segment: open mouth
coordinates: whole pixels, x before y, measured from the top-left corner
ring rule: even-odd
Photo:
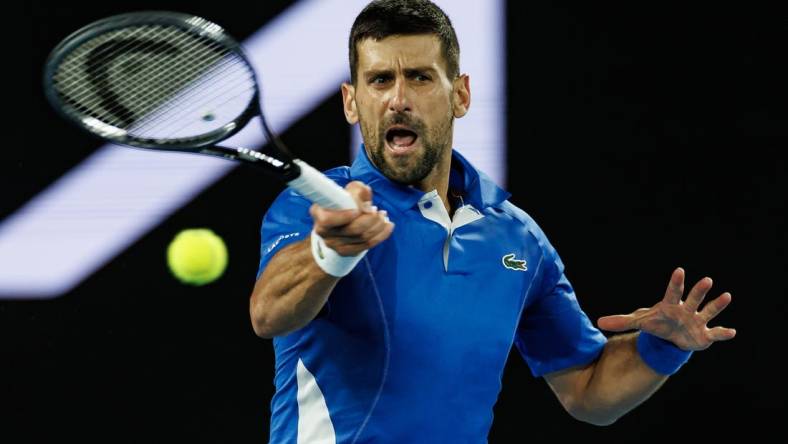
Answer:
[[[396,153],[405,153],[411,150],[415,145],[418,138],[418,134],[406,127],[397,126],[389,129],[386,133],[386,141],[389,148]]]

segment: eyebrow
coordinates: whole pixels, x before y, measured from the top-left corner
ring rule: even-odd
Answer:
[[[438,74],[437,73],[437,72],[433,67],[427,66],[423,66],[425,67],[421,67],[407,68],[404,70],[407,76],[408,75],[418,73]]]
[[[366,79],[370,79],[379,76],[394,76],[394,70],[390,69],[371,69],[363,73],[363,77]],[[433,67],[429,66],[424,66],[420,67],[406,68],[404,70],[406,76],[412,75],[418,73],[426,73],[434,75],[438,72]]]

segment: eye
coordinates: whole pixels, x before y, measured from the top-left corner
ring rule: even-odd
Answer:
[[[431,81],[431,77],[427,73],[420,71],[413,71],[407,76],[412,80],[422,83]]]
[[[372,77],[371,77],[369,81],[370,84],[384,84],[388,81],[390,80],[390,76],[384,75],[377,75]]]

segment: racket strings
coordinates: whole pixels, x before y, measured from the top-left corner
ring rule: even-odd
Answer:
[[[86,76],[85,70],[87,64],[85,60],[90,54],[97,64],[107,64],[109,57],[115,56],[119,51],[127,52],[144,50],[146,45],[150,45],[151,40],[145,40],[146,35],[155,32],[152,28],[142,33],[138,32],[146,28],[138,28],[132,31],[126,29],[99,36],[75,49],[61,64],[58,68],[58,72],[55,76],[56,84],[61,90],[71,90],[71,99],[77,102],[84,103],[87,97],[94,97],[96,92],[95,84]],[[114,46],[108,45],[99,50],[98,46],[120,37],[124,38],[125,43]],[[120,69],[116,64],[107,68],[108,74],[113,74]]]
[[[226,66],[234,62],[226,58],[210,69],[186,88],[184,88],[180,91],[172,98],[155,110],[141,118],[134,126],[137,130],[146,123],[155,120],[159,117],[167,114],[174,109],[180,109],[194,107],[195,99],[199,100],[200,98],[207,99],[213,95],[222,94],[226,84],[222,84],[220,89],[212,84],[220,82],[221,78],[226,76]]]
[[[117,78],[116,73],[120,68],[121,64],[110,64],[108,57],[113,56],[117,59],[119,51],[143,51],[145,47],[151,47],[151,40],[144,40],[142,36],[132,39],[128,37],[129,33],[121,34],[115,33],[111,39],[102,39],[104,47],[94,47],[93,49],[80,51],[80,57],[76,58],[71,65],[71,77],[66,77],[72,82],[67,85],[58,85],[62,90],[70,87],[70,91],[63,91],[71,103],[79,106],[81,111],[86,112],[103,121],[109,121],[117,126],[117,121],[110,121],[109,116],[109,112],[116,115],[120,100],[108,100],[108,94],[116,94],[109,87],[109,81]],[[107,44],[122,35],[124,44]],[[97,67],[102,67],[101,78],[98,77]],[[112,106],[114,101],[116,106]]]
[[[175,28],[166,29],[160,27],[149,27],[141,33],[137,29],[126,33],[122,44],[116,45],[100,55],[99,64],[103,59],[105,66],[109,59],[119,53],[133,53],[137,60],[132,62],[149,67],[124,76],[116,73],[123,69],[122,62],[118,63],[113,60],[111,64],[116,68],[109,72],[113,90],[122,91],[122,96],[117,97],[115,106],[107,106],[106,93],[103,98],[91,93],[96,87],[95,80],[82,74],[82,87],[84,91],[82,95],[75,97],[71,95],[71,102],[77,101],[80,107],[104,122],[117,126],[124,120],[124,113],[119,112],[123,106],[130,106],[133,114],[145,116],[213,65],[215,61],[224,55],[228,54],[228,50],[210,40],[197,38],[191,34]],[[179,52],[174,56],[167,54],[166,48],[178,48],[174,45],[180,45]],[[114,35],[103,39],[104,44],[120,34],[116,33]],[[83,51],[82,65],[85,72],[84,53],[90,49]],[[101,43],[96,43],[90,46],[95,50]],[[128,35],[136,35],[140,38],[129,39]],[[71,86],[77,83],[80,79],[72,80]],[[152,60],[147,54],[155,54]],[[164,63],[154,59],[165,59]],[[140,58],[139,53],[146,54]],[[142,37],[153,37],[146,40]]]
[[[178,107],[192,106],[192,99],[195,97],[205,99],[206,102],[211,100],[213,96],[220,95],[227,87],[227,77],[233,74],[233,70],[225,69],[229,66],[242,68],[245,75],[244,83],[254,89],[254,75],[244,62],[238,59],[234,53],[227,53],[222,59],[210,66],[205,67],[201,75],[190,84],[188,88],[183,88],[177,96],[168,101],[165,105],[146,116],[145,121],[154,118],[158,114],[164,113],[171,108]]]
[[[160,36],[156,36],[150,43],[146,42],[132,52],[128,51],[118,51],[116,57],[110,63],[118,68],[114,71],[107,71],[106,75],[113,88],[124,92],[124,98],[128,98],[128,105],[139,109],[139,113],[144,113],[150,105],[154,106],[165,96],[178,88],[180,83],[187,82],[189,78],[187,71],[189,65],[187,52],[194,48],[180,49],[180,41],[174,40],[170,41],[162,40]],[[166,60],[170,62],[170,66],[179,68],[181,72],[162,70],[158,60]],[[153,87],[159,90],[160,96],[149,94],[156,91]]]
[[[232,121],[247,108],[249,103],[254,97],[256,92],[253,74],[248,70],[247,65],[235,62],[230,68],[218,70],[214,78],[205,79],[205,85],[196,85],[175,103],[170,104],[160,112],[156,112],[133,129],[135,134],[141,137],[170,139],[179,134],[204,134],[206,128],[212,127],[207,124],[215,120],[214,128],[223,126]],[[196,127],[201,130],[193,132],[184,130]],[[186,123],[178,127],[173,126],[180,121]],[[161,135],[156,133],[169,131]],[[235,77],[235,81],[227,81]],[[189,115],[183,117],[184,112]],[[235,106],[226,106],[231,104]]]
[[[117,83],[119,89],[128,91],[127,102],[138,109],[136,122],[160,110],[169,106],[168,104],[184,94],[185,90],[191,89],[195,80],[203,76],[210,65],[202,63],[198,65],[183,57],[178,58],[167,61],[127,79],[119,79]],[[151,64],[156,62],[152,59]]]
[[[163,137],[155,134],[161,127],[174,119],[183,120],[185,114],[191,117],[202,108],[210,110],[216,107],[215,100],[227,94],[237,93],[232,96],[246,96],[246,100],[238,111],[243,111],[253,96],[255,88],[253,75],[243,63],[238,63],[229,55],[212,66],[200,69],[200,76],[195,80],[185,85],[177,91],[166,95],[152,96],[160,106],[150,112],[146,112],[144,116],[135,123],[132,128],[135,132],[144,131],[146,137]],[[216,120],[218,123],[219,112],[209,112],[203,113],[207,120],[200,120],[200,116],[193,120],[204,123]],[[230,117],[236,117],[238,113],[224,113]],[[232,84],[227,79],[236,79]],[[240,85],[241,89],[240,94],[238,90]]]
[[[204,123],[197,119],[183,119],[184,124],[179,127],[170,126],[170,130],[164,137],[164,139],[172,139],[193,138],[198,137],[191,134],[197,134],[201,135],[207,133],[202,128],[204,127]],[[234,95],[222,102],[221,105],[225,105],[234,102],[241,102],[235,99],[242,97],[246,98],[248,90],[244,92]],[[185,131],[197,128],[201,129],[200,131]],[[228,124],[232,123],[232,121],[226,123]],[[231,129],[235,129],[234,125]]]
[[[131,129],[133,137],[169,139],[191,127],[199,127],[200,131],[186,133],[180,137],[194,136],[194,134],[203,134],[209,130],[224,126],[225,122],[229,123],[245,110],[255,94],[256,90],[253,70],[244,61],[233,52],[227,51],[225,57],[205,70],[200,77],[179,92],[175,97],[171,98],[162,106],[136,122]],[[236,109],[221,111],[225,104],[236,102]],[[179,127],[173,127],[173,123],[187,122]],[[169,133],[161,134],[157,133],[170,127]],[[205,123],[216,120],[212,127]],[[226,98],[220,102],[215,102],[222,97]]]
[[[88,87],[109,89],[100,96],[82,104],[89,109],[97,110],[99,106],[117,118],[113,121],[106,112],[97,116],[118,126],[119,109],[127,106],[131,108],[130,112],[137,116],[146,114],[188,82],[189,78],[199,75],[199,70],[188,71],[192,66],[185,57],[177,57],[171,61],[173,66],[180,66],[179,72],[174,71],[166,72],[157,67],[157,59],[166,58],[166,48],[176,52],[175,46],[156,45],[156,43],[147,45],[147,52],[154,56],[136,57],[132,58],[121,55],[116,64],[133,63],[139,68],[134,72],[116,74],[112,72],[106,73],[102,80],[102,84],[95,85],[95,79],[89,79]],[[108,93],[113,94],[112,101],[107,100]],[[123,91],[122,96],[117,96],[116,91]],[[125,119],[127,124],[136,119]],[[203,56],[206,50],[197,54]],[[191,47],[185,50],[190,51]]]
[[[185,39],[187,34],[175,28],[165,28],[161,26],[150,26],[146,27],[138,27],[131,31],[125,29],[105,35],[101,35],[73,50],[72,55],[67,58],[67,62],[62,63],[60,69],[65,77],[60,83],[62,84],[71,79],[73,83],[80,83],[84,94],[94,92],[93,82],[86,82],[85,68],[87,64],[85,60],[89,54],[94,65],[109,65],[106,70],[108,74],[116,74],[123,68],[118,64],[110,64],[110,57],[115,58],[120,53],[144,52],[153,45],[166,41],[176,45]],[[120,40],[124,42],[114,45],[108,45],[100,49],[96,47],[112,40]],[[165,34],[157,35],[158,41],[152,38],[156,32],[160,32],[165,29]],[[180,34],[180,39],[172,39],[175,34]],[[61,85],[66,89],[75,89],[68,85]],[[77,95],[76,99],[81,99]]]
[[[193,102],[188,108],[184,109],[180,106],[175,106],[153,116],[132,129],[132,134],[138,137],[165,139],[171,139],[177,137],[188,137],[198,134],[204,134],[232,122],[247,108],[250,101],[254,96],[254,89],[244,88],[239,91],[235,84],[220,90],[216,90],[211,98],[213,102],[209,103],[207,99],[196,101],[201,99],[200,94],[196,92],[191,97],[186,99]],[[220,102],[215,100],[225,98]]]
[[[93,82],[89,81],[85,74],[85,60],[89,51],[106,52],[108,47],[99,48],[98,45],[106,43],[107,39],[96,39],[96,44],[86,45],[75,50],[58,66],[58,70],[53,79],[54,86],[60,96],[79,111],[100,118],[105,109],[98,106],[101,100],[98,94],[99,90]]]
[[[95,37],[83,43],[78,47],[70,52],[61,62],[57,72],[54,77],[58,81],[60,85],[66,89],[71,89],[72,84],[76,82],[82,82],[84,74],[82,68],[82,63],[76,60],[84,57],[87,52],[94,51],[96,56],[104,58],[111,54],[109,46],[97,51],[97,47],[104,43],[126,33],[126,37],[137,37],[140,32],[151,32],[151,30],[144,31],[145,28],[140,27],[130,31],[126,28],[119,30],[106,33]],[[128,40],[130,46],[133,42],[132,40]]]
[[[255,92],[254,74],[244,61],[233,53],[229,53],[221,60],[210,67],[197,79],[179,92],[162,106],[145,116],[135,123],[131,129],[136,137],[169,137],[173,134],[157,135],[155,133],[175,120],[183,120],[183,114],[188,113],[192,121],[204,124],[208,121],[229,122],[247,107]],[[225,119],[217,119],[222,116],[216,108],[239,97],[244,97],[244,101],[239,103],[240,107],[237,113],[223,113]],[[228,96],[232,94],[229,98],[217,103],[217,99]],[[195,112],[203,113],[193,119]]]
[[[116,88],[122,91],[126,91],[131,104],[140,108],[140,117],[151,111],[151,106],[156,107],[169,99],[186,86],[201,76],[221,59],[226,56],[227,52],[217,45],[207,45],[199,41],[186,42],[183,47],[177,49],[176,55],[164,54],[156,54],[144,57],[137,57],[136,63],[146,62],[146,69],[142,69],[128,76],[120,76],[115,80]],[[158,47],[174,47],[171,42],[165,41],[151,47],[154,51]]]
[[[100,90],[98,97],[100,104],[107,112],[100,117],[108,119],[114,116],[114,120],[108,120],[113,126],[127,126],[157,106],[160,101],[177,89],[177,81],[169,84],[160,83],[159,88],[163,87],[158,96],[143,96],[146,92],[134,87],[138,84],[140,75],[151,77],[151,63],[141,63],[138,56],[118,55],[114,62],[122,66],[125,72],[118,74],[109,73],[102,69],[95,71],[101,73],[100,77],[96,76],[92,80]],[[150,53],[146,55],[146,59],[165,57],[172,53],[177,52],[177,47],[162,45],[152,45]],[[158,79],[151,78],[150,82],[162,82]]]

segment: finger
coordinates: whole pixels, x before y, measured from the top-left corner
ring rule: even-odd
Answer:
[[[713,341],[726,341],[732,339],[736,336],[736,330],[731,328],[718,327],[714,327],[708,331],[709,338]]]
[[[633,313],[629,315],[619,315],[605,316],[598,319],[597,324],[600,329],[608,331],[620,332],[635,329],[635,318]]]
[[[332,210],[323,208],[316,204],[313,204],[310,208],[310,214],[317,225],[325,229],[335,227],[340,227],[346,225],[355,219],[359,215],[359,211],[355,209],[341,210]]]
[[[384,218],[383,216],[378,216],[373,224],[358,236],[361,239],[365,242],[368,242],[377,236],[381,231],[385,230],[388,222]]]
[[[360,208],[367,202],[371,202],[373,193],[371,187],[359,181],[353,181],[348,183],[345,188],[348,192],[354,199],[359,207]]]
[[[390,236],[394,229],[395,225],[393,222],[387,221],[383,230],[378,233],[368,241],[368,248],[371,248],[379,244],[385,240]]]
[[[707,293],[711,288],[713,283],[711,278],[705,277],[695,284],[689,293],[685,303],[685,308],[691,312],[695,312],[701,304]]]
[[[372,224],[367,227],[361,233],[355,232],[349,233],[348,230],[338,235],[329,235],[323,236],[326,242],[326,244],[333,248],[334,245],[345,244],[364,244],[374,237],[385,228],[386,221],[381,217],[371,218]]]
[[[375,213],[369,214],[362,214],[344,226],[332,227],[318,232],[323,238],[332,237],[347,237],[351,238],[358,237],[375,226],[384,222],[386,216],[384,211],[376,211]]]
[[[391,222],[386,222],[386,226],[378,233],[373,237],[363,243],[349,244],[341,244],[336,246],[335,251],[336,251],[345,256],[356,255],[377,245],[389,237],[394,228],[394,224]]]
[[[643,319],[651,315],[652,310],[647,308],[641,308],[630,314],[624,315],[619,315],[605,316],[598,319],[597,324],[601,329],[609,331],[623,331],[639,329]]]
[[[673,271],[663,299],[667,304],[679,304],[683,295],[684,287],[684,271],[680,266]]]
[[[717,316],[721,312],[731,303],[732,297],[729,292],[722,293],[722,295],[706,304],[703,309],[700,313],[701,316],[707,323]]]

